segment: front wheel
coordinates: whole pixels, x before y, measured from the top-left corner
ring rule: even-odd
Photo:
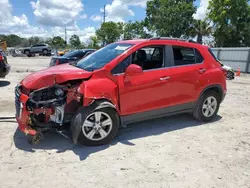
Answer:
[[[201,121],[205,122],[212,121],[217,114],[219,109],[220,103],[220,98],[218,94],[216,92],[212,91],[208,91],[203,94],[197,103],[193,112],[194,117],[198,120]]]
[[[76,129],[78,128],[73,129],[72,136],[78,135],[77,140],[77,142],[83,145],[91,146],[95,146],[102,145],[110,143],[117,133],[119,128],[119,120],[117,112],[114,109],[110,108],[103,108],[95,110],[92,111],[88,106],[86,110],[86,107],[81,110],[79,110],[75,117],[73,119],[71,126],[80,128],[80,130]],[[75,134],[74,130],[75,131],[79,130],[79,134]]]
[[[27,50],[23,53],[25,53],[25,55],[29,56],[30,55],[30,51],[28,50]]]

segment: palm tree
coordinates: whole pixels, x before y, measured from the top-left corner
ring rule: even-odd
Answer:
[[[201,44],[203,43],[203,37],[205,36],[209,36],[212,32],[212,27],[209,22],[208,22],[205,20],[194,20],[194,22],[190,28],[190,36],[195,37],[197,36],[197,42]]]

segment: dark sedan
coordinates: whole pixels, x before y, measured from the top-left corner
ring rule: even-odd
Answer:
[[[75,50],[68,53],[62,56],[56,56],[51,58],[50,66],[52,66],[68,63],[76,62],[90,54],[94,52],[96,50],[92,49],[85,49],[81,50]]]
[[[7,61],[7,57],[5,53],[0,49],[0,78],[5,78],[5,77],[10,71],[10,66]]]

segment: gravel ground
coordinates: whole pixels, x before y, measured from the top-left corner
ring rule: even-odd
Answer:
[[[135,124],[121,130],[118,136],[110,146],[92,147],[85,147],[73,145],[65,138],[55,133],[49,133],[40,144],[32,146],[27,143],[27,138],[17,130],[17,124],[14,119],[4,120],[0,118],[0,188],[16,187],[20,188],[35,187],[47,187],[52,188],[56,187],[67,188],[79,187],[90,188],[96,187],[107,188],[128,188],[133,187],[140,188],[169,188],[250,188],[250,77],[245,75],[228,82],[228,93],[225,100],[221,106],[218,117],[213,123],[201,124],[188,115],[182,115]],[[0,117],[14,117],[14,86],[30,72],[44,68],[49,65],[49,58],[8,58],[13,71],[4,79],[0,80]]]

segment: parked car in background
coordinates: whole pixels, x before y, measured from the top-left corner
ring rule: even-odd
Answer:
[[[222,66],[226,71],[226,76],[228,80],[233,80],[235,77],[235,73],[232,67],[226,66],[227,65],[222,65]]]
[[[52,66],[68,63],[72,62],[76,62],[90,54],[94,52],[96,50],[92,49],[85,49],[81,50],[76,50],[69,52],[62,56],[56,56],[52,57],[50,62],[50,66]]]
[[[50,55],[51,55],[51,47],[47,44],[36,44],[30,47],[26,48],[24,48],[22,49],[22,53],[23,53],[29,57],[35,54]]]
[[[22,80],[15,90],[16,117],[20,130],[31,137],[30,142],[35,144],[44,132],[55,130],[60,131],[69,129],[72,136],[73,142],[85,145],[101,145],[109,143],[117,135],[119,128],[128,124],[175,114],[190,113],[198,120],[204,122],[212,121],[216,116],[227,91],[225,74],[219,62],[209,53],[209,47],[179,39],[157,38],[153,39],[120,41],[106,46],[87,57],[82,59],[75,64],[66,64],[49,68],[33,73]]]
[[[5,53],[0,49],[0,78],[5,78],[5,76],[9,74],[11,66],[10,68],[10,66],[7,61],[7,57]]]

